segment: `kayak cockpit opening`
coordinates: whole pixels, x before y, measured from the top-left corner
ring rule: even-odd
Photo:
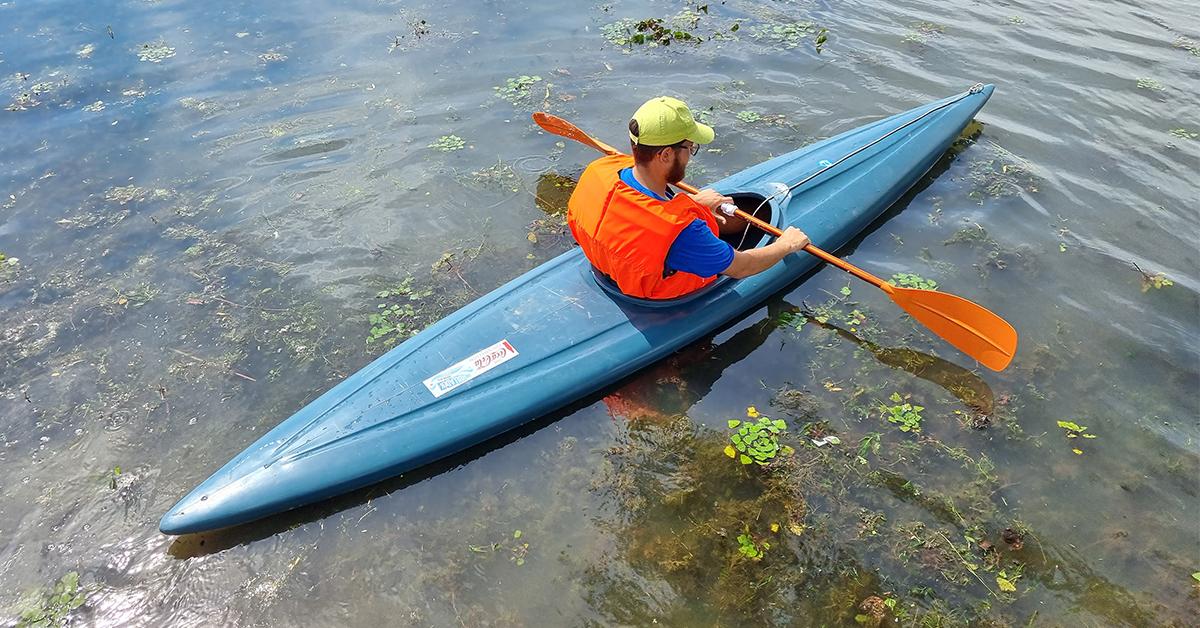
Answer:
[[[674,307],[690,301],[721,287],[734,279],[727,276],[721,276],[714,282],[694,292],[670,299],[646,299],[623,294],[614,281],[594,267],[590,267],[590,273],[600,287],[613,296],[623,301],[647,307],[656,308]],[[764,203],[765,197],[759,194],[747,193],[733,193],[729,195],[740,209],[778,227],[775,202]],[[722,239],[738,250],[747,250],[768,244],[771,240],[772,236],[754,225],[748,225],[748,228],[722,235]]]
[[[735,233],[721,235],[721,239],[725,241],[738,250],[747,250],[768,244],[771,236],[758,227],[749,224],[747,229],[739,230]],[[773,207],[772,203],[763,203],[764,197],[757,194],[735,194],[730,195],[739,209],[770,224],[775,224]]]

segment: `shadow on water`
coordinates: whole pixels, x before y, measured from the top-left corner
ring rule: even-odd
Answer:
[[[994,408],[994,395],[989,385],[975,372],[938,357],[906,347],[885,347],[864,339],[849,331],[828,322],[823,323],[814,315],[803,313],[809,322],[833,331],[843,338],[870,351],[879,363],[901,370],[942,387],[974,411],[984,415],[990,415]]]

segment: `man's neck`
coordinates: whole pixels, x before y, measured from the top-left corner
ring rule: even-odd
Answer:
[[[633,166],[633,174],[636,180],[648,189],[662,197],[667,197],[667,181],[665,176],[657,176],[653,173],[639,165]]]

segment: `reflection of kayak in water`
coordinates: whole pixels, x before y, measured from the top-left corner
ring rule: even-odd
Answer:
[[[695,293],[670,301],[646,302],[622,296],[595,275],[579,250],[575,248],[522,275],[402,343],[288,418],[214,473],[166,513],[159,524],[163,533],[180,534],[234,525],[307,504],[388,478],[470,447],[630,375],[705,336],[783,289],[819,263],[815,257],[794,255],[762,273],[740,280],[723,278]],[[758,215],[777,227],[800,226],[821,249],[837,250],[876,219],[935,164],[993,92],[988,86],[880,120],[744,170],[712,185],[750,212],[769,199]],[[747,246],[762,246],[770,240],[762,231],[751,230]],[[788,194],[769,198],[780,189],[813,177]]]

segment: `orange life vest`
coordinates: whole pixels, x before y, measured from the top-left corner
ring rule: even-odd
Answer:
[[[568,223],[573,234],[588,259],[598,270],[612,278],[623,293],[630,296],[651,299],[668,299],[686,294],[712,283],[717,277],[703,277],[682,271],[669,272],[664,268],[667,255],[678,234],[695,219],[702,219],[716,235],[719,227],[711,212],[684,194],[678,194],[671,200],[666,202],[648,197],[620,180],[619,171],[634,165],[633,157],[618,155],[604,157],[592,162],[584,171],[568,203]]]

